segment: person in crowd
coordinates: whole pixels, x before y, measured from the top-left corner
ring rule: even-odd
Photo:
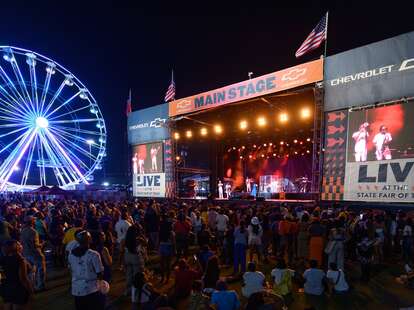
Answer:
[[[171,264],[172,258],[174,254],[175,244],[175,235],[173,229],[173,223],[172,221],[173,215],[171,212],[169,217],[165,212],[161,218],[159,236],[159,242],[160,240],[159,247],[160,262],[161,272],[161,283],[165,281],[168,282],[170,278],[171,270]]]
[[[64,223],[62,215],[60,211],[54,208],[51,212],[52,217],[49,225],[49,229],[50,241],[52,245],[53,249],[53,260],[55,266],[64,266],[64,248],[63,244],[64,232]]]
[[[262,246],[261,239],[263,234],[263,230],[257,217],[253,217],[250,224],[247,229],[248,233],[248,243],[250,251],[250,261],[253,261],[253,257],[255,252],[257,255],[259,263],[261,260],[261,244]]]
[[[304,213],[301,218],[298,226],[297,247],[297,254],[298,258],[303,260],[304,259],[309,257],[309,215],[308,213]]]
[[[328,264],[335,263],[340,269],[344,269],[344,251],[345,233],[343,229],[341,228],[332,228],[330,232],[330,237],[329,235],[330,240],[328,243],[327,247],[329,247],[327,252],[328,256]]]
[[[191,230],[191,225],[189,221],[187,219],[184,213],[185,212],[180,211],[177,216],[177,220],[174,225],[174,229],[176,242],[177,260],[183,256],[186,257],[188,254],[188,248],[189,238]]]
[[[276,294],[285,297],[292,293],[292,279],[295,273],[293,270],[287,268],[286,262],[283,258],[279,258],[276,263],[276,267],[271,271],[271,275],[273,282],[273,290]]]
[[[20,238],[23,248],[23,255],[31,265],[35,267],[35,281],[34,288],[37,292],[45,289],[46,277],[46,263],[45,256],[42,250],[42,246],[39,239],[39,235],[34,228],[35,221],[34,217],[30,216],[26,216],[24,219],[24,226],[21,232]]]
[[[122,270],[124,263],[125,241],[127,231],[131,225],[130,221],[127,219],[129,218],[127,210],[123,210],[121,214],[121,218],[116,222],[115,227],[115,231],[117,235],[117,245],[120,253],[119,258],[119,265],[121,270]]]
[[[326,275],[329,285],[330,293],[341,294],[348,292],[349,288],[349,286],[346,280],[345,274],[343,270],[338,268],[337,264],[333,262],[329,264],[329,268]]]
[[[204,289],[203,292],[210,294],[214,291],[216,284],[220,277],[220,270],[219,261],[218,257],[214,255],[208,259],[203,277],[202,276],[203,285]]]
[[[159,213],[156,207],[154,199],[153,201],[152,199],[145,210],[144,220],[145,226],[145,230],[148,235],[150,242],[151,249],[156,250],[158,249],[159,237],[159,230],[160,220]]]
[[[213,232],[217,231],[216,230],[217,224],[217,218],[218,214],[215,207],[210,207],[208,211],[208,228]]]
[[[128,228],[125,238],[125,253],[124,253],[126,272],[126,289],[125,294],[130,295],[134,277],[136,273],[144,271],[145,264],[145,260],[142,254],[139,250],[139,242],[138,238],[140,233],[137,225],[133,225]]]
[[[366,282],[370,281],[371,271],[371,265],[373,258],[373,243],[366,235],[358,245],[357,248],[357,253],[361,268],[361,281]]]
[[[75,299],[75,306],[77,310],[94,309],[103,310],[105,306],[105,302],[101,293],[99,292],[100,282],[103,278],[104,267],[101,260],[99,253],[90,249],[90,245],[92,237],[88,231],[83,230],[77,233],[76,236],[79,246],[72,250],[68,258],[68,262],[70,267],[72,278],[72,294]]]
[[[228,290],[228,286],[225,280],[219,280],[216,285],[216,290],[212,294],[210,304],[215,306],[217,310],[235,310],[239,309],[241,304],[238,296],[236,292],[232,290]]]
[[[317,260],[310,260],[309,265],[311,266],[304,272],[303,277],[305,282],[304,285],[304,291],[306,294],[313,295],[322,295],[324,291],[324,289],[325,273],[320,269],[318,269],[319,264]]]
[[[308,228],[310,238],[309,247],[309,259],[312,260],[316,260],[318,264],[318,266],[322,266],[322,261],[324,245],[324,237],[326,233],[326,231],[325,227],[321,224],[320,220],[317,216],[313,218],[312,222],[309,226],[309,230]]]
[[[91,248],[99,253],[101,258],[102,263],[104,268],[103,275],[103,280],[108,281],[106,282],[110,283],[112,279],[112,257],[108,249],[105,245],[105,240],[106,236],[104,232],[100,232],[97,239],[96,239],[95,243],[92,244]]]
[[[224,208],[220,208],[216,218],[217,239],[219,245],[223,245],[224,235],[227,228],[229,222],[229,218],[224,212]]]
[[[246,258],[247,246],[248,234],[247,230],[245,226],[245,221],[241,220],[239,226],[235,228],[234,233],[234,267],[233,271],[234,275],[240,274],[238,272],[244,273],[246,270]]]
[[[18,249],[19,245],[17,241],[12,239],[3,242],[2,251],[3,255],[0,256],[0,266],[2,270],[2,277],[0,287],[0,295],[3,299],[4,307],[5,310],[24,309],[30,308],[31,300],[34,290],[31,282],[28,276],[29,271],[28,268],[30,268],[29,264],[20,253]]]
[[[403,228],[402,233],[402,250],[404,263],[407,264],[412,263],[413,242],[413,223],[411,218],[407,218],[407,219]]]
[[[133,307],[131,308],[138,310],[150,310],[154,309],[153,305],[158,293],[157,294],[152,286],[148,281],[144,272],[140,271],[134,275],[133,284],[131,292],[131,299]]]
[[[191,214],[191,223],[193,228],[193,232],[195,237],[195,244],[199,244],[198,239],[199,233],[201,232],[203,223],[203,220],[199,211],[193,211]]]
[[[263,273],[259,271],[256,271],[256,264],[253,262],[249,262],[248,265],[248,271],[243,274],[242,283],[242,295],[247,298],[249,298],[252,294],[263,291],[265,288],[265,277]]]
[[[195,280],[199,280],[201,276],[201,265],[195,262],[196,269],[190,267],[185,259],[181,259],[178,261],[178,265],[175,271],[175,290],[174,294],[176,299],[186,298],[190,295],[193,284]]]
[[[207,295],[203,294],[202,290],[203,286],[202,282],[199,280],[195,280],[193,283],[190,300],[188,307],[188,310],[203,310],[207,309],[209,301],[209,299]]]

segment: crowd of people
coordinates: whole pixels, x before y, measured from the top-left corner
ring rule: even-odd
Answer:
[[[69,268],[71,275],[71,292],[74,298],[76,309],[103,309],[108,302],[106,295],[110,289],[113,272],[117,270],[125,274],[125,289],[123,294],[129,298],[134,309],[175,309],[184,303],[192,310],[214,308],[219,310],[248,309],[282,309],[289,305],[297,291],[312,296],[347,294],[352,287],[348,278],[349,266],[359,266],[360,281],[371,281],[373,267],[389,259],[383,253],[392,253],[399,258],[407,273],[400,282],[410,286],[414,275],[412,270],[413,254],[413,225],[411,217],[403,212],[387,212],[376,210],[353,211],[342,208],[322,209],[316,205],[310,206],[252,202],[248,205],[228,204],[218,207],[212,201],[192,202],[137,200],[121,202],[44,201],[32,202],[17,198],[0,200],[0,240],[1,246],[0,265],[2,277],[0,291],[6,309],[24,309],[30,306],[33,294],[48,288],[47,268]],[[168,283],[173,283],[172,290],[164,290]]]

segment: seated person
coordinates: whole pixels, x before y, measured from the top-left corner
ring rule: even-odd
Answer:
[[[340,294],[343,293],[347,292],[349,290],[349,286],[346,280],[344,271],[340,269],[339,270],[336,263],[330,263],[328,271],[326,276],[329,282],[329,286],[331,291],[333,289],[334,293]]]
[[[217,289],[212,295],[211,299],[210,304],[215,306],[217,310],[235,310],[240,308],[240,301],[236,292],[232,290],[228,290],[228,288],[227,284],[224,280],[220,280],[217,282],[216,289]]]
[[[249,298],[251,294],[252,294],[263,291],[264,289],[265,281],[265,277],[263,273],[259,271],[256,271],[256,264],[253,262],[249,262],[247,268],[248,271],[243,274],[243,280],[242,295],[247,298]]]
[[[325,279],[325,273],[321,270],[318,267],[318,261],[316,260],[311,260],[310,263],[310,268],[309,268],[304,272],[303,276],[305,281],[304,286],[304,291],[306,294],[315,295],[322,295],[324,291],[324,287],[323,282]]]

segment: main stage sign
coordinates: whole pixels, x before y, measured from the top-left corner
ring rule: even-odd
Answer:
[[[368,105],[374,103],[400,99],[403,97],[414,97],[414,32],[410,32],[402,35],[354,49],[335,55],[327,57],[325,65],[325,111],[332,111],[351,107]]]
[[[170,117],[189,113],[204,110],[231,103],[261,96],[293,88],[320,81],[323,79],[323,60],[319,59],[293,67],[248,80],[235,84],[192,96],[170,102],[169,109],[169,115]]]
[[[151,174],[133,174],[133,197],[165,197],[165,173],[155,173]]]

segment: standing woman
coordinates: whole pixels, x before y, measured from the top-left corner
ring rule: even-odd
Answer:
[[[172,228],[172,219],[174,215],[173,213],[168,216],[164,213],[162,216],[160,224],[160,228],[159,241],[160,241],[159,248],[160,257],[161,273],[161,283],[165,281],[168,282],[170,278],[171,268],[171,261],[174,254],[175,242],[175,235]]]
[[[124,260],[125,258],[126,276],[126,295],[130,295],[134,277],[137,272],[144,272],[144,259],[141,253],[138,249],[139,245],[138,241],[139,231],[136,225],[133,225],[128,228],[125,238],[125,253]]]
[[[0,265],[2,268],[3,275],[0,288],[0,295],[2,296],[5,310],[21,310],[30,308],[30,298],[33,293],[33,288],[27,275],[28,273],[27,268],[28,264],[18,250],[18,242],[14,240],[9,240],[4,243],[3,250],[4,254],[0,259]]]
[[[253,217],[251,220],[251,224],[248,227],[248,243],[250,251],[250,261],[254,261],[253,260],[254,253],[256,253],[258,257],[258,261],[260,262],[261,258],[261,246],[262,244],[261,239],[263,234],[263,230],[257,217]]]
[[[315,217],[310,225],[308,230],[309,232],[310,239],[309,248],[309,259],[312,260],[316,260],[319,266],[323,265],[322,264],[322,258],[324,246],[325,228],[320,222],[319,218]]]
[[[245,223],[242,219],[239,226],[235,228],[234,235],[234,274],[238,274],[240,270],[243,274],[246,270],[246,257],[247,245],[248,233],[245,226]]]

